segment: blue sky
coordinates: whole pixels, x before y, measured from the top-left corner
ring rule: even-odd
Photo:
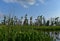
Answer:
[[[60,0],[0,0],[0,17],[4,16],[2,15],[7,15],[12,14],[10,15],[17,16],[19,19],[21,16],[25,16],[23,15],[28,14],[28,19],[30,16],[34,16],[32,17],[35,18],[40,15],[42,15],[46,17],[46,18],[55,17],[59,16],[60,18]]]

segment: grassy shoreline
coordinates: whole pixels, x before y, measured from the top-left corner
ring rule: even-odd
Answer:
[[[36,27],[32,26],[9,26],[3,25],[5,26],[0,26],[0,41],[49,41],[47,40],[52,41],[52,38],[48,35],[50,34],[45,34],[45,32],[41,31],[35,30]],[[38,28],[39,28],[39,27],[38,26]]]
[[[0,29],[2,28],[11,29],[18,29],[23,30],[21,29],[27,30],[31,30],[31,29],[39,31],[39,30],[46,31],[60,31],[60,26],[21,26],[17,25],[19,26],[15,25],[17,26],[11,26],[13,25],[10,26],[2,25],[1,24]]]

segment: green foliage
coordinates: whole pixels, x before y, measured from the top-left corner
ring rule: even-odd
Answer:
[[[28,25],[28,22],[27,15],[26,13],[25,18],[23,24],[24,25]]]
[[[0,41],[49,41],[47,40],[52,41],[52,38],[50,38],[49,34],[44,33],[46,32],[35,30],[34,28],[36,27],[32,26],[11,26],[13,25],[7,26],[4,25],[0,26]]]
[[[32,15],[30,18],[30,25],[32,25]]]
[[[46,26],[49,26],[49,20],[47,20]]]
[[[5,25],[6,23],[6,16],[4,16],[3,24]]]

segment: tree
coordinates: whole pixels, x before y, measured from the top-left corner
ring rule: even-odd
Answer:
[[[30,18],[30,25],[32,25],[32,15]]]
[[[38,26],[38,19],[35,19],[35,26]]]
[[[42,27],[42,20],[43,18],[41,14],[40,19],[40,24]]]
[[[55,20],[55,24],[58,25],[60,23],[58,21],[59,17],[56,17]]]
[[[22,24],[27,25],[28,25],[28,23],[27,14],[25,16],[24,23]]]
[[[17,17],[15,15],[14,20],[14,25],[18,24],[17,23]]]
[[[40,26],[41,20],[40,21],[40,16],[38,16],[37,19],[37,25]]]
[[[11,23],[9,24],[13,25],[13,21],[14,22],[12,17],[11,19]]]
[[[39,26],[42,26],[42,22],[43,18],[42,15],[40,16],[38,16],[36,20],[36,24]]]
[[[54,24],[53,21],[54,23],[54,18],[51,18],[51,26],[55,25]]]
[[[51,25],[52,27],[54,24],[52,20]]]
[[[22,21],[23,17],[21,17],[20,21],[19,19],[20,25],[22,25]]]
[[[5,25],[6,23],[6,16],[4,16],[3,24]]]
[[[45,19],[43,16],[43,25],[45,25],[46,24]]]
[[[49,26],[49,20],[47,20],[46,26]]]
[[[9,14],[8,21],[8,25],[10,25],[11,21],[11,14]]]

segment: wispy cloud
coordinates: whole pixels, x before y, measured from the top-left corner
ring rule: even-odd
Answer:
[[[28,4],[33,5],[36,3],[36,0],[27,0]]]
[[[29,7],[29,4],[31,6],[38,3],[36,2],[39,1],[40,3],[44,3],[44,0],[3,0],[4,2],[9,3],[18,3],[24,7],[27,8]]]
[[[12,2],[17,2],[17,0],[2,0],[7,3],[12,3],[10,2],[14,3]]]
[[[2,12],[0,12],[0,18],[2,18],[4,16]]]
[[[45,0],[39,0],[43,5],[45,2]]]

